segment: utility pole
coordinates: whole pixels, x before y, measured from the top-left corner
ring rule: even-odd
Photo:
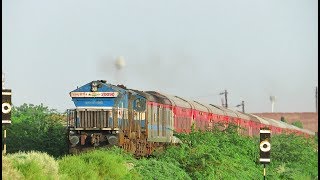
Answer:
[[[245,113],[244,106],[244,101],[242,101],[242,112]]]
[[[241,104],[242,108],[242,112],[245,113],[244,106],[244,102],[243,100]]]
[[[228,108],[227,95],[227,90],[225,90],[225,99],[226,105],[225,103],[226,107],[227,108]]]
[[[224,92],[220,93],[220,95],[223,95],[224,93],[225,97],[225,107],[228,108],[227,95],[228,93],[226,89]]]
[[[242,112],[245,113],[244,106],[244,101],[241,101],[243,102],[235,107],[239,107],[242,106]]]

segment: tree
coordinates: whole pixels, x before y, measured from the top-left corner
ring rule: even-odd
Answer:
[[[24,104],[18,107],[13,107],[12,112],[12,124],[7,127],[7,138],[6,142],[7,146],[7,152],[12,153],[20,151],[29,151],[33,150],[38,151],[45,152],[56,157],[61,156],[67,153],[67,149],[66,128],[62,123],[67,120],[65,114],[59,114],[56,110],[43,106],[43,104],[39,105],[28,104]]]
[[[303,128],[303,126],[302,122],[297,120],[297,121],[292,122],[292,125],[297,126],[295,127]]]

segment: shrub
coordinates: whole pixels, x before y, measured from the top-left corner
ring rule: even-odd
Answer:
[[[143,179],[149,180],[150,179],[164,180],[171,179],[182,180],[186,180],[191,179],[187,173],[182,169],[173,163],[165,162],[160,160],[152,159],[142,159],[137,162],[135,168],[142,176],[143,174]]]
[[[238,135],[234,127],[230,126],[231,127],[222,132],[217,130],[204,132],[194,131],[189,134],[176,134],[183,143],[178,146],[170,146],[163,154],[157,154],[156,157],[159,161],[169,162],[181,168],[193,179],[261,179],[263,170],[263,166],[259,163],[259,141],[258,137],[247,137]],[[272,150],[271,148],[271,162],[267,167],[267,179],[298,179],[303,177],[307,179],[316,179],[318,175],[318,167],[317,140],[313,138],[307,139],[303,137],[294,135],[275,135],[271,137]]]
[[[12,153],[22,151],[38,151],[45,152],[55,157],[61,156],[67,153],[68,148],[66,136],[66,127],[63,126],[63,121],[65,121],[65,115],[59,113],[54,110],[51,110],[41,104],[42,105],[37,106],[24,104],[19,107],[14,107],[12,111],[12,124],[7,127],[7,152]]]
[[[292,134],[290,135],[279,135],[272,137],[272,144],[271,159],[272,163],[270,165],[271,170],[278,172],[281,178],[285,178],[289,179],[294,177],[298,177],[305,176],[314,179],[318,176],[318,145],[317,141],[313,138],[306,138],[298,136]]]
[[[12,164],[12,160],[6,156],[3,156],[2,154],[2,179],[13,180],[20,180],[24,179],[24,177],[22,173],[15,168]]]
[[[23,175],[24,179],[58,179],[59,175],[58,174],[58,164],[54,159],[54,158],[45,153],[42,153],[33,151],[28,153],[22,152],[11,154],[6,155],[6,157],[10,162],[12,166],[13,167]]]
[[[176,135],[184,142],[178,147],[171,147],[167,149],[165,153],[156,158],[173,163],[185,170],[192,179],[235,179],[233,178],[242,179],[256,179],[256,173],[259,173],[257,168],[256,161],[258,155],[255,142],[253,139],[240,136],[236,133],[236,128],[232,125],[223,132],[217,130],[204,132],[194,131],[189,134],[184,134]],[[242,165],[246,163],[246,167]]]
[[[301,121],[296,121],[292,122],[292,124],[293,125],[302,129],[303,127],[303,125]]]
[[[59,171],[61,175],[62,179],[122,179],[140,179],[139,175],[134,171],[136,170],[128,168],[128,161],[123,156],[119,155],[119,151],[117,152],[110,150],[94,150],[74,156],[66,156],[59,160],[59,167],[60,165]]]

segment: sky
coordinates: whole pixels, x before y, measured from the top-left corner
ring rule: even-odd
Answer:
[[[105,80],[113,84],[123,84],[132,89],[158,91],[205,103],[221,105],[223,96],[218,93],[228,90],[228,107],[242,110],[234,107],[244,101],[246,112],[256,113],[263,112],[271,112],[270,96],[276,96],[274,112],[315,112],[315,90],[318,85],[318,0],[202,0],[198,1],[190,0],[90,0],[46,0],[3,0],[2,5],[2,71],[5,75],[5,88],[12,89],[12,102],[15,107],[24,103],[38,105],[42,104],[62,112],[69,108],[75,108],[68,92],[94,80]],[[125,60],[125,66],[116,70],[115,62],[120,56]]]

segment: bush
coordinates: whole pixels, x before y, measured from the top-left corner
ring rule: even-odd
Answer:
[[[128,165],[128,157],[125,158],[119,154],[119,151],[107,150],[95,150],[80,154],[76,156],[66,156],[59,160],[59,164],[60,168],[59,171],[61,175],[62,179],[76,179],[74,180],[83,179],[93,179],[91,180],[100,179],[141,179],[138,173],[136,173],[134,169],[131,169]]]
[[[171,179],[182,180],[186,180],[191,179],[187,173],[182,169],[176,165],[175,164],[157,160],[155,159],[142,159],[137,162],[135,168],[142,176],[143,174],[143,179],[149,180],[150,179],[164,180]]]
[[[12,111],[12,124],[7,127],[7,152],[12,153],[22,151],[36,151],[45,152],[55,157],[62,156],[68,152],[68,148],[66,136],[66,127],[63,126],[63,122],[65,121],[65,115],[59,113],[54,110],[50,110],[42,105],[37,106],[25,104],[19,107],[14,107]]]
[[[12,164],[12,160],[6,156],[3,156],[2,154],[2,179],[13,180],[19,180],[24,179],[24,177],[22,173],[15,168]]]
[[[217,130],[213,131],[199,132],[201,131],[194,131],[189,134],[183,134],[177,135],[183,142],[180,147],[171,147],[167,149],[165,153],[156,158],[173,163],[185,170],[192,179],[246,179],[257,179],[255,174],[259,173],[256,163],[258,156],[257,145],[255,144],[255,140],[241,136],[236,133],[236,128],[231,126],[223,132]],[[247,166],[243,166],[244,163]]]
[[[26,179],[58,179],[59,175],[58,174],[58,164],[54,159],[54,158],[45,153],[37,152],[32,151],[28,153],[22,152],[11,154],[6,155],[4,159],[8,162],[8,166],[15,168],[11,170],[17,178]],[[10,180],[11,176],[12,175],[8,175]],[[11,177],[14,179],[16,178]]]
[[[271,171],[278,172],[271,177],[277,177],[289,179],[296,179],[293,177],[299,177],[303,176],[308,177],[311,179],[314,179],[318,177],[318,145],[317,141],[313,138],[307,139],[303,137],[290,134],[292,135],[279,135],[272,137],[272,144],[271,159],[272,163],[270,165]]]
[[[293,125],[302,129],[303,127],[303,126],[302,122],[298,121],[294,121],[293,123],[292,121],[292,125]]]
[[[77,155],[71,155],[65,156],[56,161],[52,157],[45,153],[34,152],[9,154],[3,157],[3,165],[2,170],[4,179],[111,179],[211,179],[262,179],[263,166],[258,162],[259,154],[259,141],[258,137],[252,138],[237,135],[234,130],[228,130],[223,132],[216,131],[210,132],[193,132],[189,134],[180,134],[179,138],[184,142],[178,146],[172,146],[148,159],[144,158],[139,160],[133,158],[131,154],[125,153],[121,148],[102,149],[98,149]],[[299,136],[293,135],[276,135],[272,136],[271,163],[266,166],[267,174],[267,179],[318,179],[318,143],[316,138],[311,138],[307,139]]]
[[[258,137],[250,138],[252,137],[239,136],[236,132],[234,127],[231,126],[223,132],[217,130],[204,132],[194,131],[189,134],[176,134],[183,143],[179,146],[171,146],[162,154],[155,155],[159,161],[163,161],[171,163],[181,168],[193,179],[261,179],[263,170],[263,166],[259,163],[259,141]],[[267,179],[299,179],[303,177],[305,179],[316,179],[318,175],[318,165],[317,142],[314,138],[307,139],[303,137],[294,135],[275,135],[271,137],[272,146],[271,153],[271,162],[267,167]]]

